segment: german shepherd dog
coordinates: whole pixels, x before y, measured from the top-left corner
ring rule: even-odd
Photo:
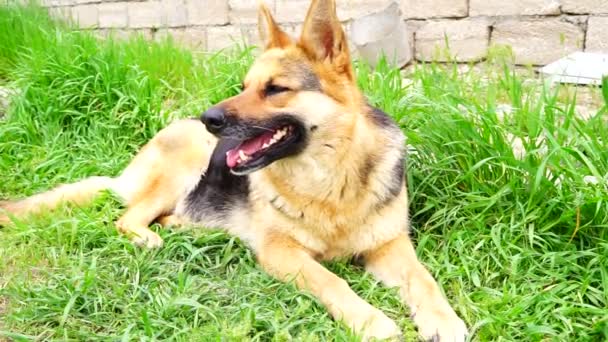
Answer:
[[[3,202],[0,220],[7,224],[11,218],[54,208],[61,202],[86,203],[102,190],[110,189],[125,201],[128,209],[115,225],[136,244],[152,248],[162,246],[163,240],[148,227],[154,220],[163,225],[187,225],[220,227],[237,236],[253,249],[260,264],[269,274],[283,281],[293,280],[298,287],[315,295],[335,319],[341,320],[364,338],[392,338],[401,335],[398,326],[381,311],[360,298],[343,280],[323,267],[319,261],[348,256],[361,257],[367,270],[386,285],[399,288],[402,299],[410,308],[422,338],[445,341],[465,341],[468,329],[443,296],[435,280],[418,260],[408,233],[408,201],[404,173],[405,136],[389,116],[368,104],[356,84],[345,35],[337,16],[334,0],[313,0],[307,14],[299,40],[293,40],[276,23],[266,6],[260,3],[259,28],[265,48],[245,77],[242,92],[208,109],[199,120],[180,120],[161,130],[137,155],[118,177],[93,177],[20,200]]]

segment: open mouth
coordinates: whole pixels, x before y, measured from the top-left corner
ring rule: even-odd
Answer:
[[[297,127],[291,124],[287,124],[268,129],[263,133],[254,137],[244,141],[234,148],[226,152],[226,163],[233,173],[238,174],[245,174],[261,168],[276,160],[293,153],[301,139]]]

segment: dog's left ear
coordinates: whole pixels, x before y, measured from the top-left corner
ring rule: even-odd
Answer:
[[[292,39],[278,26],[266,5],[260,0],[259,0],[258,5],[259,9],[258,14],[258,27],[260,38],[266,49],[277,48],[284,48],[293,43]]]
[[[336,13],[336,5],[334,0],[313,0],[307,14],[300,39],[299,44],[310,57],[317,61],[323,62],[330,61],[337,71],[353,79],[353,73],[347,39]]]

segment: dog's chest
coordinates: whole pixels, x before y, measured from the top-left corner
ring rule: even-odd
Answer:
[[[283,194],[271,187],[265,186],[261,187],[254,183],[252,187],[251,199],[255,202],[261,214],[253,221],[276,230],[280,230],[295,239],[307,248],[317,253],[322,258],[331,258],[356,253],[365,249],[373,234],[374,227],[367,222],[368,215],[364,215],[365,209],[354,210],[352,205],[339,206],[334,203],[320,201],[309,198],[302,194]]]

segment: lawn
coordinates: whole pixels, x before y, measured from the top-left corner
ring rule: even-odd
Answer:
[[[405,82],[400,71],[382,63],[374,70],[357,62],[358,81],[372,103],[391,113],[407,135],[409,152],[407,177],[411,199],[412,232],[419,256],[439,281],[454,308],[469,325],[475,341],[605,341],[608,337],[608,107],[593,111],[591,119],[580,119],[576,102],[581,89],[550,86],[510,67],[506,50],[496,49],[484,66],[464,71],[455,65],[425,64],[410,70]],[[154,252],[132,246],[112,225],[124,209],[111,193],[102,194],[90,207],[64,206],[53,212],[22,220],[0,229],[0,339],[17,340],[274,340],[357,340],[347,328],[332,319],[313,297],[270,278],[256,265],[254,256],[239,240],[212,230],[173,231],[155,228],[165,240],[165,247]],[[26,195],[91,175],[117,175],[140,146],[174,118],[196,116],[212,104],[235,93],[256,52],[242,47],[215,55],[194,54],[167,41],[101,39],[53,21],[39,8],[0,5],[0,85],[15,90],[5,118],[0,119],[0,199]],[[358,267],[345,260],[327,263],[327,267],[346,279],[356,292],[399,323],[410,341],[416,334],[407,310],[399,301],[396,289],[384,288]],[[584,89],[601,102],[602,88]],[[608,85],[602,94],[608,103]],[[514,151],[514,142],[526,151]]]

